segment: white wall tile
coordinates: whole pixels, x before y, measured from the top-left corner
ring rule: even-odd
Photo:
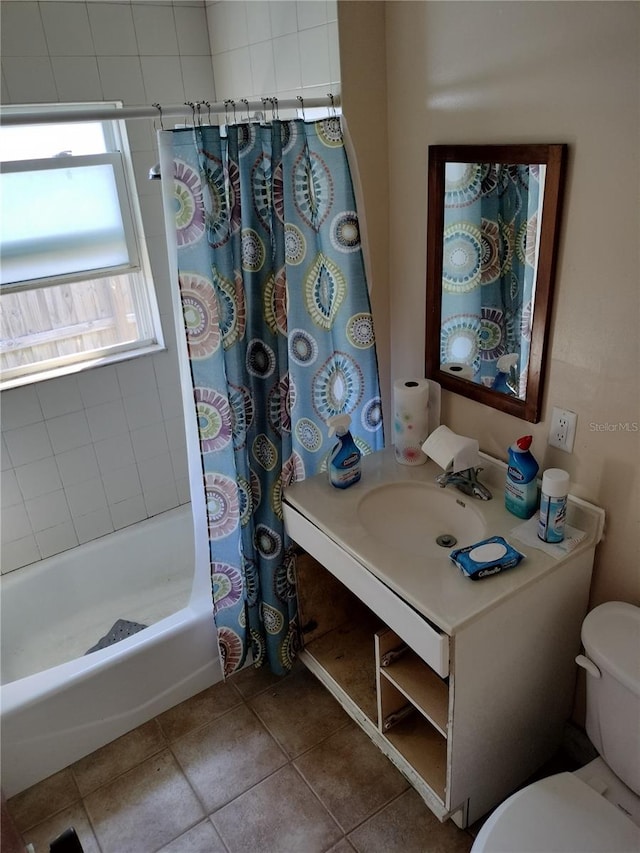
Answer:
[[[74,519],[96,510],[107,508],[107,500],[103,485],[101,478],[94,478],[84,482],[72,485],[65,489],[65,493],[67,501],[71,514]]]
[[[191,503],[191,498],[190,481],[186,476],[185,478],[176,479],[176,486],[178,494],[179,504]]]
[[[186,448],[186,442],[184,421],[183,417],[174,417],[166,420],[164,424],[170,450],[179,450]]]
[[[100,509],[74,519],[74,523],[79,543],[82,544],[113,532],[114,528],[112,520],[108,509]]]
[[[34,536],[31,535],[19,540],[2,544],[2,575],[19,568],[29,565],[40,560],[41,556]]]
[[[157,389],[155,387],[151,390],[133,397],[124,397],[124,404],[128,423],[131,431],[160,421],[162,417],[159,395]]]
[[[27,57],[32,56],[47,56],[48,50],[38,2],[28,2],[16,3],[3,3],[0,36],[0,51],[4,57],[15,56]]]
[[[141,56],[177,55],[179,52],[173,10],[171,6],[145,5],[138,3],[132,6],[135,31],[139,50]]]
[[[98,462],[99,470],[104,474],[125,467],[135,465],[135,458],[131,438],[131,434],[128,432],[125,434],[114,436],[96,442],[94,447]]]
[[[135,458],[138,465],[145,460],[163,455],[169,455],[169,448],[166,434],[163,423],[159,422],[133,431],[131,435]]]
[[[301,61],[302,86],[308,86],[319,85],[330,79],[330,64],[327,25],[303,31],[298,34],[299,46]]]
[[[121,501],[142,493],[142,489],[138,473],[137,466],[129,467],[103,473],[103,482],[106,496],[109,504],[117,503]]]
[[[333,21],[328,24],[327,30],[328,34],[330,65],[330,81],[340,84],[341,76],[340,65],[338,23]]]
[[[70,2],[58,2],[54,3],[40,3],[40,9],[50,56],[85,56],[94,55],[94,49],[92,35],[85,3],[77,4]]]
[[[82,410],[84,407],[76,375],[71,375],[38,383],[34,386],[44,418],[54,417]]]
[[[269,8],[271,20],[272,37],[275,39],[281,36],[297,32],[298,28],[296,3],[289,0],[273,0],[269,4]]]
[[[2,61],[5,82],[8,90],[10,103],[24,103],[57,102],[59,98],[55,84],[50,57],[4,57]]]
[[[72,522],[67,520],[64,524],[41,531],[35,534],[36,541],[41,555],[43,559],[77,546],[79,542]]]
[[[249,49],[250,56],[252,84],[251,87],[251,95],[259,97],[273,95],[276,91],[276,83],[275,68],[272,41],[266,41],[260,43],[251,45]]]
[[[168,485],[164,485],[144,494],[144,499],[148,514],[150,517],[166,511],[179,505],[178,493],[174,483]]]
[[[162,203],[158,195],[152,195],[141,196],[139,199],[145,237],[160,237],[165,235],[165,224]],[[154,160],[149,166],[153,165]]]
[[[327,0],[327,20],[330,22],[337,22],[338,15],[337,8],[337,0]]]
[[[4,436],[0,434],[0,470],[4,472],[12,468],[13,467],[8,452],[4,438]]]
[[[50,494],[37,497],[24,502],[34,534],[35,533],[60,525],[69,520],[71,516],[64,490]]]
[[[247,92],[251,92],[251,72],[249,50],[246,46],[238,49],[213,56],[214,77],[216,96],[218,100],[231,98],[236,100],[247,96]]]
[[[2,473],[0,484],[0,504],[3,509],[12,506],[19,504],[23,502],[23,497],[19,487],[16,474],[13,469],[9,469]]]
[[[96,443],[106,438],[123,434],[128,432],[128,425],[122,400],[115,400],[86,409],[86,416],[92,441]]]
[[[208,22],[212,55],[246,46],[248,41],[247,21],[245,3],[240,0],[221,1],[208,9]]]
[[[2,410],[2,427],[3,431],[20,427],[35,423],[44,419],[42,409],[34,386],[30,385],[2,392],[1,398]]]
[[[119,364],[116,368],[122,397],[131,396],[143,393],[149,389],[156,387],[153,360],[148,356]]]
[[[139,57],[97,57],[98,69],[104,100],[121,100],[127,105],[147,105],[141,66]]]
[[[46,420],[46,426],[53,449],[56,454],[77,448],[91,443],[91,435],[84,410]]]
[[[168,386],[180,392],[180,375],[178,362],[176,358],[171,357],[171,353],[165,352],[157,355],[154,359],[154,369],[158,388],[164,386]]]
[[[143,493],[148,493],[159,487],[175,485],[175,480],[170,455],[167,453],[166,455],[153,457],[139,462],[138,467]]]
[[[216,99],[211,58],[207,56],[196,56],[190,57],[184,56],[180,58],[184,88],[188,100],[195,102],[205,100],[213,103]]]
[[[263,0],[249,0],[246,3],[247,25],[248,40],[249,44],[253,44],[271,39],[272,37],[270,12],[268,3],[263,2]]]
[[[187,455],[184,451],[173,450],[175,451],[171,451],[171,459],[174,475],[176,482],[181,479],[188,478],[188,464]]]
[[[141,64],[146,96],[146,103],[150,104],[156,102],[163,104],[183,103],[186,99],[180,63],[180,56],[141,56]]]
[[[103,99],[102,90],[96,57],[54,57],[51,60],[57,90],[61,101],[99,101]]]
[[[93,42],[97,56],[106,56],[121,57],[133,55],[137,55],[138,50],[133,21],[131,5],[113,3],[89,3],[87,7]]]
[[[44,421],[16,429],[4,431],[4,436],[12,463],[16,467],[40,460],[52,456],[53,452]]]
[[[114,527],[117,530],[131,525],[147,518],[147,511],[143,496],[140,494],[133,497],[117,503],[110,505],[110,512]]]
[[[57,454],[56,461],[62,482],[65,488],[71,485],[99,476],[99,470],[95,452],[93,445],[87,445],[75,449]]]
[[[56,459],[52,456],[42,460],[17,467],[14,472],[23,498],[25,500],[57,491],[63,486]]]
[[[89,407],[112,400],[120,399],[122,395],[115,366],[111,365],[87,371],[78,375],[78,385],[84,406]]]
[[[5,79],[4,70],[2,70],[0,81],[0,103],[9,104],[11,100],[8,87]]]
[[[299,31],[316,27],[327,23],[327,4],[322,0],[298,0],[296,4],[298,27]]]
[[[2,543],[11,542],[22,539],[31,535],[33,531],[31,525],[28,513],[24,504],[18,504],[10,507],[3,508],[2,515]]]
[[[154,127],[154,123],[152,119],[146,120],[134,120],[125,122],[130,151],[147,150],[153,148],[156,144],[156,131]],[[150,102],[146,100],[146,94],[141,103],[148,105]],[[158,128],[160,123],[157,123]]]
[[[195,56],[199,55],[210,56],[210,49],[207,22],[207,14],[205,9],[201,7],[182,6],[177,4],[173,6],[179,53],[185,56]]]
[[[301,73],[298,37],[297,33],[274,39],[273,45],[277,88],[279,93],[284,90],[299,89],[301,85]]]
[[[183,407],[181,390],[178,385],[170,386],[164,385],[159,388],[159,392],[162,412],[164,420],[175,417],[181,417],[183,412]]]

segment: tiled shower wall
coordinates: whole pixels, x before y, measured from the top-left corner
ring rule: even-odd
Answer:
[[[148,170],[157,160],[153,121],[128,121],[128,131],[146,235],[167,351],[4,392],[0,396],[2,431],[1,524],[2,572],[7,572],[137,522],[189,500],[186,449],[159,181],[148,181]],[[3,0],[1,37],[2,103],[120,100],[130,105],[277,95],[282,98],[300,94],[317,97],[335,89],[339,75],[335,0],[196,2],[80,2]]]

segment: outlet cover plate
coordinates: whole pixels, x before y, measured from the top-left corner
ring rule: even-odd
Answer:
[[[559,449],[568,453],[572,453],[574,445],[577,421],[577,414],[571,411],[557,407],[553,407],[548,438],[548,445]]]

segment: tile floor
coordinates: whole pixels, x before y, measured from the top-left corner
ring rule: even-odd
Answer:
[[[351,720],[333,698],[300,663],[282,680],[263,670],[245,670],[203,692],[9,800],[9,808],[27,843],[32,842],[37,853],[49,853],[49,841],[73,824],[87,853],[324,853],[468,853],[474,840],[470,833],[459,829],[450,821],[441,824],[406,781]]]

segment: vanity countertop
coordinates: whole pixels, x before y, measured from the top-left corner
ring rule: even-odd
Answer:
[[[537,548],[522,543],[510,532],[523,521],[505,510],[503,495],[505,464],[482,454],[483,469],[479,479],[491,488],[493,500],[482,501],[466,496],[450,485],[446,488],[458,501],[483,517],[486,524],[486,537],[501,535],[526,557],[516,567],[477,581],[467,579],[449,557],[450,550],[430,543],[421,554],[402,548],[400,535],[396,546],[369,532],[363,524],[358,509],[360,502],[375,489],[391,483],[428,483],[435,491],[434,502],[443,491],[434,481],[441,469],[430,460],[422,466],[407,466],[396,463],[393,447],[362,457],[362,480],[345,490],[336,489],[329,484],[326,472],[287,487],[284,494],[286,525],[291,516],[289,507],[294,509],[420,613],[447,634],[452,635],[481,614],[550,572],[562,570],[563,562],[593,548],[601,538],[604,519],[604,510],[569,496],[568,522],[588,534],[571,553],[559,560]]]

